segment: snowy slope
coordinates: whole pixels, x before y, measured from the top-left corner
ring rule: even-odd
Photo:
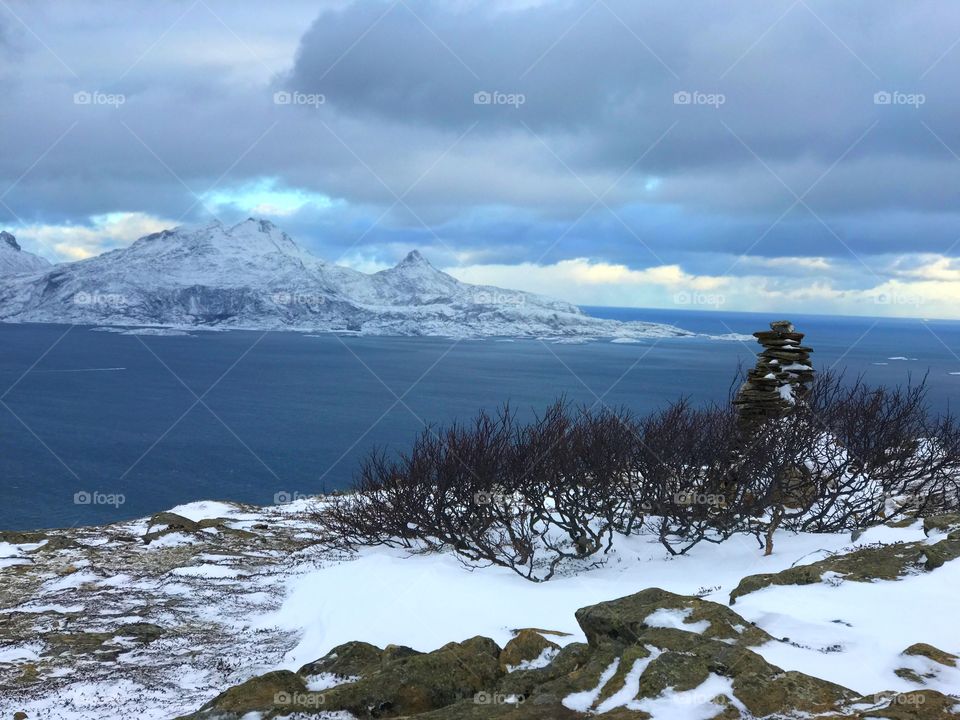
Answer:
[[[724,604],[743,576],[775,572],[874,544],[940,540],[924,534],[921,522],[898,528],[879,525],[852,542],[848,535],[776,532],[775,553],[767,557],[753,540],[738,537],[718,545],[700,544],[686,557],[669,556],[654,536],[619,538],[606,565],[542,583],[530,583],[504,568],[467,569],[452,553],[409,556],[397,550],[370,548],[355,558],[342,558],[318,548],[310,499],[257,509],[220,502],[197,502],[171,509],[189,520],[222,518],[216,526],[196,533],[172,532],[148,544],[138,540],[149,528],[147,518],[111,526],[55,531],[79,544],[37,552],[49,539],[31,544],[0,541],[0,575],[11,590],[0,609],[15,640],[0,643],[0,682],[21,676],[28,665],[39,667],[42,685],[17,685],[18,692],[0,693],[0,718],[24,710],[32,719],[93,720],[109,717],[169,718],[195,709],[225,689],[256,675],[280,668],[295,669],[347,641],[407,645],[423,652],[480,634],[505,645],[516,629],[533,626],[571,634],[551,638],[561,644],[585,640],[574,613],[579,608],[655,587]],[[862,694],[929,688],[960,696],[960,669],[942,666],[921,685],[895,672],[906,665],[927,673],[923,657],[906,658],[903,649],[921,641],[960,655],[960,623],[955,622],[960,560],[953,560],[929,573],[908,574],[897,581],[853,582],[827,578],[809,585],[771,586],[740,597],[732,609],[778,639],[753,648],[772,664],[843,684]],[[153,622],[166,630],[162,638],[147,645],[131,645],[114,661],[80,661],[49,647],[51,632],[105,632],[129,622]],[[680,697],[653,717],[701,720],[717,713],[695,716]],[[663,612],[659,627],[680,621]],[[252,537],[229,534],[240,529]]]
[[[0,231],[0,277],[17,274],[30,273],[48,268],[50,264],[47,260],[28,252],[23,251],[13,235],[5,231]]]
[[[635,322],[625,323],[588,317],[573,305],[528,293],[463,283],[433,267],[419,252],[413,251],[394,268],[370,275],[324,262],[297,245],[286,233],[267,221],[251,219],[229,228],[218,222],[199,227],[182,227],[142,237],[129,247],[83,261],[57,266],[40,275],[0,279],[0,322],[66,322],[97,325],[199,327],[349,331],[370,334],[472,336],[653,337],[691,335],[668,325]]]

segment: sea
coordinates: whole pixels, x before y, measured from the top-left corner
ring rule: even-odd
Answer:
[[[132,336],[62,325],[0,324],[0,531],[110,523],[146,515],[203,498],[270,504],[349,487],[362,458],[376,448],[402,452],[423,429],[471,419],[479,409],[494,410],[506,403],[527,420],[561,396],[574,405],[627,407],[638,413],[651,412],[683,397],[696,404],[727,401],[739,367],[751,367],[759,347],[754,341],[699,338],[650,339],[634,343],[595,342],[574,344],[544,340],[463,340],[417,337],[350,337],[283,332],[194,332],[187,336]],[[927,379],[931,408],[942,413],[960,398],[960,321],[789,315],[812,348],[817,369],[832,368],[875,385],[904,385]],[[780,315],[703,311],[584,308],[597,317],[667,323],[706,335],[747,334],[765,328]]]

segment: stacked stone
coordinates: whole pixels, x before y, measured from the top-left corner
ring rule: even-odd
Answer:
[[[747,379],[740,389],[734,403],[738,408],[740,420],[744,426],[782,417],[792,411],[797,401],[807,393],[812,382],[814,370],[810,362],[810,354],[813,350],[800,344],[805,334],[796,332],[793,324],[788,321],[771,322],[771,330],[753,333],[764,350],[759,353],[756,367],[748,372]]]

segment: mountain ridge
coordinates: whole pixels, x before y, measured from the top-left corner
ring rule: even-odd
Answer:
[[[521,291],[464,283],[433,266],[419,250],[412,250],[394,267],[369,274],[327,262],[313,255],[269,220],[250,218],[229,227],[218,221],[196,226],[180,226],[141,237],[129,246],[79,261],[47,268],[47,272],[0,278],[0,322],[49,322],[115,326],[157,326],[183,328],[281,329],[384,335],[431,335],[461,337],[657,337],[693,335],[670,325],[593,319],[571,303]]]

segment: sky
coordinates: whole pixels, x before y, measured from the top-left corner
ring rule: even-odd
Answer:
[[[0,0],[0,228],[13,231],[24,248],[55,261],[72,261],[121,247],[161,227],[268,217],[321,258],[367,271],[383,270],[417,247],[432,263],[463,280],[538,292],[586,305],[960,318],[960,85],[960,10],[951,3],[922,0],[743,0],[737,2],[609,0],[276,0],[268,5],[230,0]]]

